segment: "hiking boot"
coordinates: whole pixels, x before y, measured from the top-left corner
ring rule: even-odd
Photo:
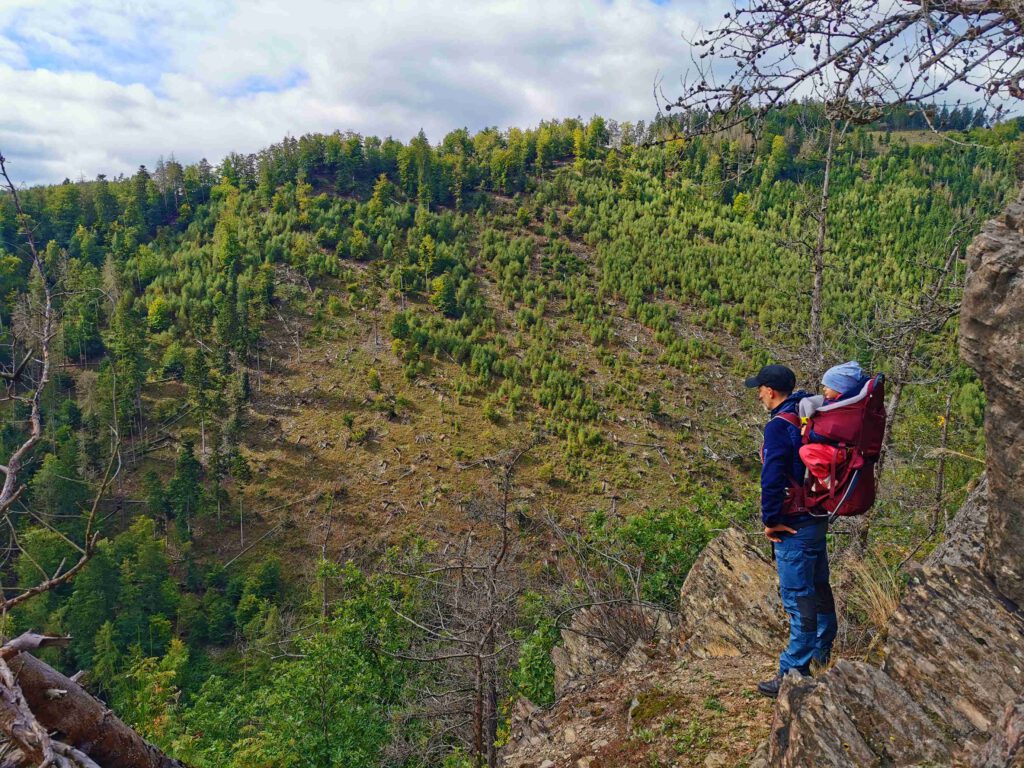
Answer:
[[[778,675],[770,680],[759,682],[757,685],[758,692],[767,697],[772,698],[777,698],[780,690],[783,679],[783,675]],[[801,677],[807,679],[810,675],[801,673],[797,670]]]
[[[778,697],[783,678],[779,675],[770,680],[759,682],[757,685],[758,692],[765,696],[773,699]]]

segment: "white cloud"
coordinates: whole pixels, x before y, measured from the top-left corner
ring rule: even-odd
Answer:
[[[333,2],[329,0],[260,0],[234,3],[109,0],[18,0],[0,8],[0,91],[5,95],[0,122],[0,144],[18,178],[30,183],[126,172],[172,153],[187,163],[205,156],[214,162],[230,151],[254,151],[291,134],[342,129],[408,139],[422,127],[435,143],[450,129],[533,125],[543,119],[596,113],[622,120],[647,119],[655,112],[651,86],[659,71],[672,83],[688,57],[681,33],[717,9],[716,3],[661,5],[644,0],[531,0],[484,2],[425,0],[421,2]]]

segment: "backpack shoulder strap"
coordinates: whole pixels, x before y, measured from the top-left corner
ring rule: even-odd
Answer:
[[[782,512],[783,515],[790,515],[808,512],[805,491],[802,480],[789,476],[790,486],[787,490]],[[780,419],[796,429],[802,440],[801,419],[796,413],[784,412],[773,417],[773,419]]]
[[[800,418],[797,414],[789,412],[785,412],[778,414],[773,418],[782,420],[788,423],[799,431],[801,428]]]

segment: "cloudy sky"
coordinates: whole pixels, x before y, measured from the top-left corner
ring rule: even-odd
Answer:
[[[172,154],[186,164],[204,157],[215,163],[228,151],[255,151],[288,135],[340,129],[407,140],[422,127],[434,143],[453,127],[530,126],[546,118],[598,114],[622,120],[649,119],[655,111],[651,85],[660,72],[669,91],[685,68],[689,53],[682,36],[721,18],[721,0],[514,0],[85,0],[0,0],[0,146],[19,182],[35,183],[126,172]]]

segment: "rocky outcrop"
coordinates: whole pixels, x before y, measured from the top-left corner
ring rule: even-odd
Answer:
[[[925,565],[930,566],[950,565],[958,567],[980,569],[986,541],[989,503],[987,477],[983,474],[977,484],[967,497],[959,513],[954,517],[945,533],[945,539],[925,558]]]
[[[961,308],[960,347],[964,359],[977,371],[983,382],[987,399],[985,428],[991,505],[987,529],[984,567],[993,577],[1001,593],[1018,604],[1024,604],[1024,461],[1020,458],[1024,440],[1024,419],[1021,415],[1024,404],[1024,198],[1023,194],[1003,215],[987,223],[968,249],[968,276]]]
[[[891,622],[883,668],[927,712],[939,723],[954,742],[967,749],[986,740],[1008,704],[1024,696],[1024,618],[1018,610],[999,595],[977,569],[948,566],[926,566],[912,578],[905,596]]]
[[[774,567],[750,542],[745,534],[735,529],[729,529],[709,544],[691,569],[681,591],[679,615],[675,621],[669,613],[644,606],[624,605],[595,606],[578,611],[561,633],[562,644],[553,650],[556,696],[561,697],[572,689],[586,686],[597,677],[616,671],[627,661],[634,664],[645,655],[663,655],[672,644],[675,657],[702,658],[733,657],[756,652],[777,653],[786,632],[785,614],[778,594]]]
[[[680,606],[680,633],[684,655],[695,658],[713,658],[735,656],[757,651],[771,654],[778,653],[787,631],[784,612],[778,592],[774,566],[752,546],[747,536],[735,529],[728,529],[707,546],[689,573],[681,591]]]
[[[682,589],[679,618],[672,631],[649,643],[637,641],[625,655],[593,637],[600,622],[588,612],[580,616],[563,661],[564,694],[554,708],[544,711],[523,700],[516,705],[502,764],[508,768],[605,768],[663,762],[684,765],[730,765],[743,758],[751,768],[821,766],[968,766],[972,768],[1024,768],[1024,618],[1016,605],[1004,598],[980,568],[982,535],[989,512],[984,479],[970,496],[949,529],[958,532],[913,574],[905,595],[891,621],[882,666],[840,659],[825,675],[809,680],[790,675],[772,712],[768,700],[745,698],[755,681],[771,675],[786,631],[774,569],[741,532],[728,530],[710,544],[694,566]],[[725,707],[729,729],[707,722],[709,702]],[[763,746],[751,760],[754,744],[735,742],[739,732],[748,740],[762,734]],[[685,760],[673,751],[686,746]]]
[[[764,699],[749,700],[750,681],[770,677],[776,666],[778,652],[786,632],[774,568],[740,531],[730,529],[711,542],[691,569],[682,590],[679,617],[673,625],[667,615],[646,609],[601,607],[580,611],[563,634],[564,645],[553,652],[559,701],[546,712],[521,699],[510,717],[510,738],[500,755],[505,768],[618,768],[622,766],[679,762],[680,749],[685,749],[689,761],[680,764],[733,765],[750,753],[767,734],[771,703]],[[729,728],[718,727],[728,718]]]
[[[920,763],[949,764],[950,753],[942,733],[908,694],[880,669],[864,662],[838,661],[820,680],[801,678],[793,672],[785,681],[777,704],[767,762],[771,765],[798,768],[809,766],[832,766],[911,765]]]
[[[564,696],[570,689],[583,686],[592,681],[595,676],[615,671],[636,646],[664,646],[675,638],[673,623],[668,613],[648,607],[628,604],[596,606],[577,611],[569,625],[561,631],[562,644],[551,651],[555,672],[555,692],[558,697]]]

